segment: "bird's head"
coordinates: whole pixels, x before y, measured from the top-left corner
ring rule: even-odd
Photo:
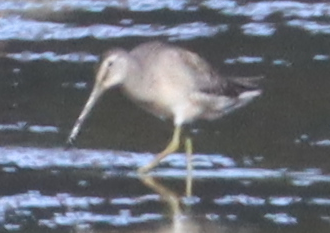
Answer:
[[[127,71],[129,59],[129,56],[125,50],[119,49],[114,49],[107,52],[103,55],[102,60],[98,69],[95,81],[94,89],[96,88],[104,91],[115,86],[122,84],[127,75]]]

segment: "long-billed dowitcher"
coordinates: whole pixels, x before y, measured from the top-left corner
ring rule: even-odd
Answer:
[[[124,93],[134,102],[149,112],[161,118],[169,118],[173,120],[175,129],[171,140],[167,147],[161,152],[157,156],[152,162],[140,168],[138,172],[146,172],[158,165],[161,160],[168,155],[178,150],[181,136],[182,126],[199,119],[214,120],[249,102],[254,98],[260,95],[261,91],[254,86],[244,82],[233,81],[222,77],[217,74],[206,61],[197,54],[176,46],[159,42],[150,42],[139,45],[129,52],[122,49],[113,49],[105,53],[97,73],[94,87],[86,104],[75,124],[68,139],[68,143],[72,144],[80,130],[83,123],[94,105],[103,93],[113,87],[120,86]],[[192,144],[190,138],[186,138],[186,152],[190,155],[192,148]],[[188,162],[188,171],[192,169],[191,164]]]

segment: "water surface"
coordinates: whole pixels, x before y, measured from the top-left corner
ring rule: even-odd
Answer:
[[[89,1],[23,1],[5,0],[0,3],[1,16],[0,21],[0,165],[1,169],[0,208],[0,231],[27,232],[164,232],[328,232],[330,228],[329,145],[330,106],[329,102],[330,68],[329,24],[330,4],[323,1],[255,1]],[[151,40],[161,40],[176,44],[198,53],[210,62],[223,76],[265,76],[260,85],[264,91],[261,97],[248,106],[212,123],[201,122],[190,127],[195,149],[193,197],[185,198],[185,156],[182,152],[169,156],[149,177],[140,177],[135,173],[136,168],[149,162],[157,152],[164,148],[172,133],[172,123],[159,120],[135,106],[117,90],[107,93],[95,108],[93,113],[84,126],[74,149],[65,150],[64,143],[90,92],[100,54],[112,47],[130,49],[139,44]]]

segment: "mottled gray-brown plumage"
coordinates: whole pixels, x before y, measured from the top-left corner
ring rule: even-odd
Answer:
[[[171,142],[167,148],[162,152],[158,156],[152,163],[139,170],[144,172],[149,170],[158,164],[158,162],[168,154],[178,149],[180,138],[182,125],[187,124],[199,119],[213,120],[222,116],[241,106],[245,105],[253,99],[261,94],[261,91],[251,84],[247,82],[242,82],[237,80],[231,81],[222,77],[202,58],[197,54],[177,46],[158,42],[149,42],[140,45],[129,52],[122,49],[114,49],[105,53],[97,73],[94,87],[90,96],[83,110],[75,124],[68,139],[70,143],[75,139],[80,129],[82,124],[96,102],[105,91],[115,86],[120,86],[124,94],[142,108],[160,118],[168,118],[173,120],[175,127],[175,132]]]

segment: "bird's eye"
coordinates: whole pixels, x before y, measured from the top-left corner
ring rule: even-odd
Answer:
[[[109,62],[108,65],[108,67],[112,66],[113,62]]]

